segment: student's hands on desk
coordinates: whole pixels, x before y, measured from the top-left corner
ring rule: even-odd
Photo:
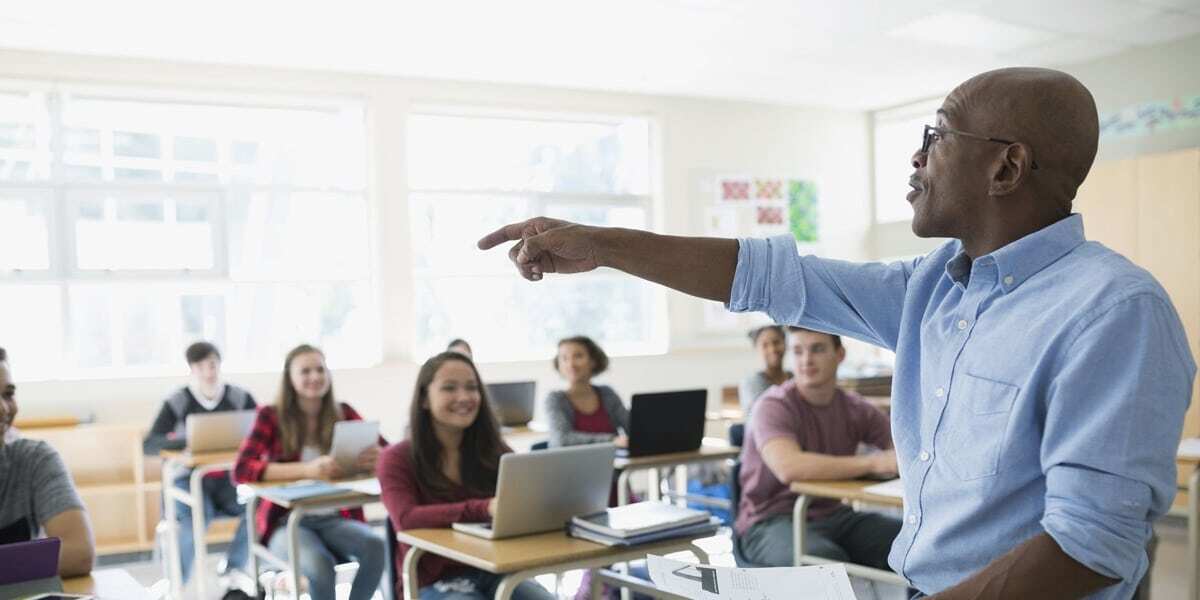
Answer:
[[[898,474],[898,468],[895,449],[880,452],[870,455],[871,461],[871,474],[879,476],[894,476]]]

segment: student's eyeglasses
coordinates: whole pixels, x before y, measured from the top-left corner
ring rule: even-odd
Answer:
[[[921,154],[927,154],[932,144],[943,137],[948,134],[957,135],[978,140],[990,142],[1001,143],[1007,145],[1017,144],[1021,142],[997,138],[941,127],[926,125],[924,126],[923,139],[921,149]],[[1035,170],[1039,168],[1035,160],[1031,160],[1031,169]]]

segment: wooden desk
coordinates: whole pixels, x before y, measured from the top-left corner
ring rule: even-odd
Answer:
[[[687,550],[693,552],[702,563],[708,563],[708,555],[694,544],[694,538],[682,538],[624,548],[610,547],[567,536],[564,530],[500,540],[489,540],[447,529],[417,529],[396,532],[397,540],[410,546],[403,565],[404,597],[414,600],[418,597],[418,562],[423,554],[430,553],[446,557],[488,572],[504,576],[495,593],[495,600],[508,600],[518,584],[539,575],[577,569],[596,569],[607,565],[639,559],[650,553],[665,554]],[[593,578],[593,597],[599,597],[600,579]],[[664,592],[643,589],[661,597],[677,598]]]
[[[175,529],[177,522],[177,509],[175,500],[191,507],[195,571],[201,574],[195,578],[197,598],[206,598],[207,577],[202,572],[207,562],[207,544],[206,535],[208,527],[205,516],[202,480],[207,474],[231,469],[237,457],[237,451],[229,451],[192,454],[187,451],[165,450],[159,453],[162,460],[161,490],[163,501],[164,519],[168,524],[169,537],[167,547],[167,572],[173,597],[182,598],[183,585],[180,561],[179,539]],[[191,469],[187,493],[174,485],[177,470]]]
[[[531,423],[527,426],[507,427],[503,427],[501,432],[502,438],[507,445],[515,451],[520,452],[529,451],[534,444],[540,442],[545,441],[549,439],[549,434],[544,425],[536,423]]]
[[[650,473],[650,499],[655,500],[659,499],[658,468],[677,467],[700,463],[721,461],[738,457],[741,449],[730,445],[724,440],[717,438],[704,438],[701,446],[698,450],[687,452],[663,454],[631,458],[617,457],[614,462],[614,468],[619,471],[618,482],[618,505],[628,504],[629,479],[634,472],[647,469]],[[682,490],[677,490],[677,496],[686,496],[686,479],[683,480]]]
[[[793,507],[793,546],[794,562],[796,566],[833,563],[834,561],[804,553],[804,539],[808,505],[813,498],[826,498],[866,503],[892,507],[903,507],[903,500],[897,497],[873,494],[863,491],[867,487],[881,482],[872,480],[830,480],[828,481],[810,481],[793,483],[790,487],[792,492],[798,495]],[[849,574],[869,579],[902,586],[908,586],[908,581],[894,572],[850,563],[844,563]]]
[[[93,594],[100,600],[149,600],[153,597],[148,590],[140,584],[126,570],[113,568],[93,571],[89,576],[71,578],[63,581],[63,592],[77,594]]]
[[[261,557],[273,564],[290,570],[292,575],[292,590],[297,591],[302,589],[300,584],[302,575],[299,566],[299,539],[297,535],[300,520],[305,514],[323,509],[356,507],[379,501],[380,496],[351,490],[345,492],[295,500],[282,499],[272,494],[292,482],[271,482],[258,484],[244,484],[239,487],[239,491],[246,490],[249,496],[246,507],[250,544],[248,569],[254,582],[254,594],[258,593],[258,574],[257,559]],[[261,498],[290,510],[285,529],[289,550],[287,562],[283,561],[274,556],[268,548],[259,543],[255,520],[257,508]]]
[[[1176,458],[1176,462],[1182,467],[1190,467],[1192,471],[1188,479],[1187,494],[1188,556],[1188,571],[1189,575],[1188,588],[1188,597],[1192,600],[1200,600],[1200,456],[1179,454]]]

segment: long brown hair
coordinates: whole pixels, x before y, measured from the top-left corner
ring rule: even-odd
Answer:
[[[307,434],[306,418],[299,405],[297,392],[290,378],[290,368],[295,358],[304,354],[314,353],[320,355],[324,363],[325,355],[319,348],[306,344],[301,344],[290,351],[286,356],[281,383],[275,402],[275,406],[278,413],[282,450],[285,455],[299,454],[304,446],[310,443],[305,439]],[[330,381],[328,390],[322,398],[321,408],[318,417],[318,438],[316,444],[324,454],[330,451],[332,442],[334,423],[343,418],[341,409],[335,399],[332,381]],[[327,367],[326,376],[330,377]]]
[[[413,463],[415,467],[418,484],[428,498],[449,500],[457,485],[444,474],[441,467],[444,456],[444,450],[434,431],[433,416],[428,406],[429,396],[428,390],[438,370],[447,362],[458,361],[470,367],[479,385],[480,407],[474,422],[464,431],[460,453],[460,475],[463,485],[472,495],[489,496],[494,495],[497,482],[500,456],[505,450],[498,423],[490,406],[486,390],[471,359],[457,352],[443,352],[426,361],[419,371],[410,407],[409,434]]]

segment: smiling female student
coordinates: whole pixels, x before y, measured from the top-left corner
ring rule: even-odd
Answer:
[[[333,480],[346,475],[330,454],[335,421],[362,419],[349,405],[335,400],[331,378],[322,352],[313,346],[301,345],[289,352],[285,360],[280,390],[273,406],[260,407],[251,433],[242,444],[231,476],[238,483],[311,479]],[[358,565],[349,600],[369,600],[378,587],[385,565],[385,541],[366,524],[361,508],[308,515],[300,519],[300,569],[309,582],[312,600],[335,600],[335,567],[338,563],[354,560]],[[258,508],[256,528],[262,542],[276,555],[287,560],[288,542],[285,530],[280,526],[286,518],[287,509],[264,501]],[[379,447],[370,447],[358,456],[357,466],[360,471],[373,471],[380,452]]]
[[[455,522],[489,521],[495,513],[495,494],[500,456],[511,451],[502,441],[499,428],[474,364],[463,354],[448,350],[428,360],[420,369],[410,408],[408,439],[384,449],[378,463],[377,474],[381,485],[383,502],[395,529],[444,528]],[[426,555],[420,560],[418,575],[419,595],[422,600],[482,600],[493,597],[501,577],[441,557]],[[517,586],[512,597],[516,600],[551,600],[554,596],[535,582],[527,581]],[[395,558],[397,572],[402,572],[404,558],[410,547],[397,543]],[[396,597],[403,597],[402,581],[397,581]]]

